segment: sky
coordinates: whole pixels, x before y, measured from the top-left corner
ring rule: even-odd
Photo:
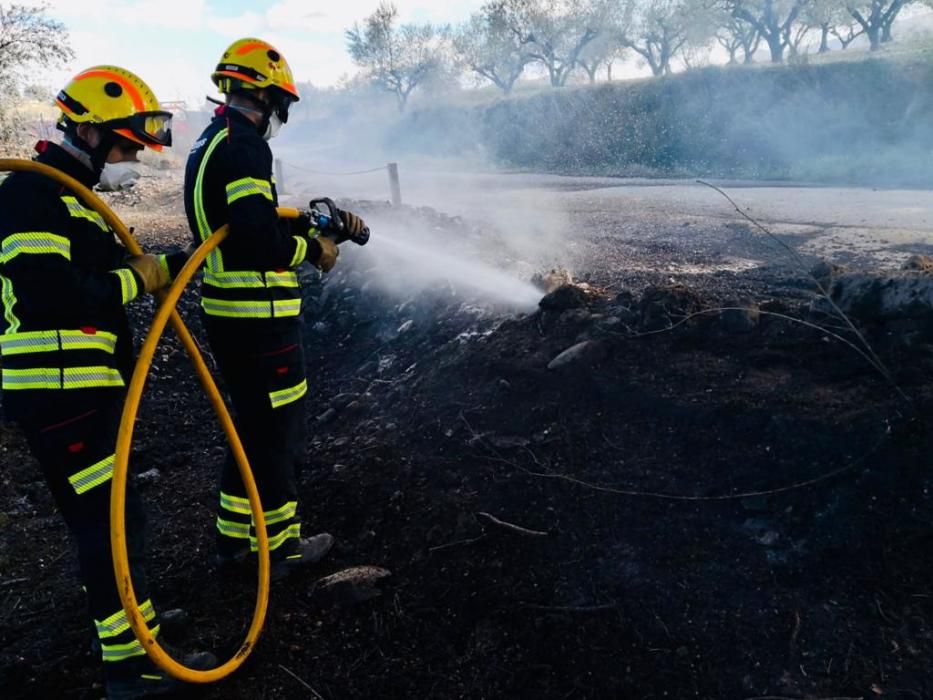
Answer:
[[[75,73],[94,64],[115,64],[135,72],[149,84],[161,101],[185,100],[194,105],[203,104],[204,96],[217,94],[209,76],[226,47],[237,38],[253,36],[267,40],[278,48],[288,60],[298,81],[322,87],[336,85],[343,77],[357,72],[345,49],[344,31],[373,12],[379,0],[280,0],[274,1],[248,0],[49,0],[48,15],[66,25],[77,58],[63,70],[50,71],[41,81],[56,91]],[[450,0],[442,2],[423,0],[395,0],[402,22],[456,23],[465,19],[482,4],[483,0]]]

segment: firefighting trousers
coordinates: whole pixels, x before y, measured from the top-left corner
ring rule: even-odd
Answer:
[[[217,319],[204,315],[205,322],[212,351],[232,400],[235,423],[253,472],[263,506],[272,560],[286,559],[295,553],[300,537],[300,522],[298,518],[297,476],[304,463],[307,438],[306,417],[306,398],[308,387],[299,321],[273,332],[256,331],[249,323]],[[233,456],[228,449],[221,477],[217,525],[219,551],[222,557],[236,558],[259,549],[247,495]]]
[[[116,437],[121,413],[123,392],[114,391],[111,398],[101,399],[100,395],[79,390],[66,392],[40,392],[27,418],[18,420],[32,453],[39,463],[47,484],[76,544],[81,578],[86,592],[89,609],[100,643],[104,667],[109,676],[118,676],[132,666],[131,661],[146,654],[131,630],[117,591],[110,545],[110,498]],[[157,614],[148,595],[148,586],[143,566],[145,547],[145,517],[140,499],[132,484],[128,482],[126,496],[126,536],[132,575],[140,606],[150,630],[157,636],[159,626]]]

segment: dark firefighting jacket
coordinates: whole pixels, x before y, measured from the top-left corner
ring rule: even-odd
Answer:
[[[4,414],[15,421],[35,401],[54,400],[60,391],[85,390],[108,392],[121,389],[129,379],[133,363],[132,338],[123,306],[140,295],[144,283],[125,262],[127,253],[99,214],[84,205],[74,194],[43,174],[16,172],[0,184],[0,353]],[[57,169],[91,187],[97,182],[91,170],[56,144],[40,143],[37,161]],[[184,263],[184,255],[160,256],[161,262],[173,277]]]
[[[273,164],[272,152],[251,121],[233,108],[221,108],[193,148],[187,163],[185,182],[185,206],[189,224],[198,245],[222,225],[230,224],[229,237],[207,258],[202,285],[202,308],[207,315],[223,319],[265,321],[261,326],[272,329],[290,325],[301,314],[301,298],[296,268],[310,256],[313,262],[321,249],[305,235],[293,235],[294,225],[278,220],[276,213],[278,201],[272,174]]]

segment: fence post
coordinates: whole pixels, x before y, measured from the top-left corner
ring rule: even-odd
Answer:
[[[286,194],[283,166],[281,159],[275,159],[274,165],[275,169],[276,187],[277,192],[280,196]]]
[[[387,165],[393,206],[398,207],[402,206],[402,201],[398,168],[398,164],[393,162]]]

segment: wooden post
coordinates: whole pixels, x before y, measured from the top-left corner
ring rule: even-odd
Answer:
[[[275,170],[276,186],[277,194],[282,195],[286,194],[283,166],[281,159],[275,159],[274,164]]]
[[[389,163],[387,167],[389,176],[391,193],[393,206],[400,207],[402,203],[399,174],[398,168],[398,164],[393,162],[394,163]]]

